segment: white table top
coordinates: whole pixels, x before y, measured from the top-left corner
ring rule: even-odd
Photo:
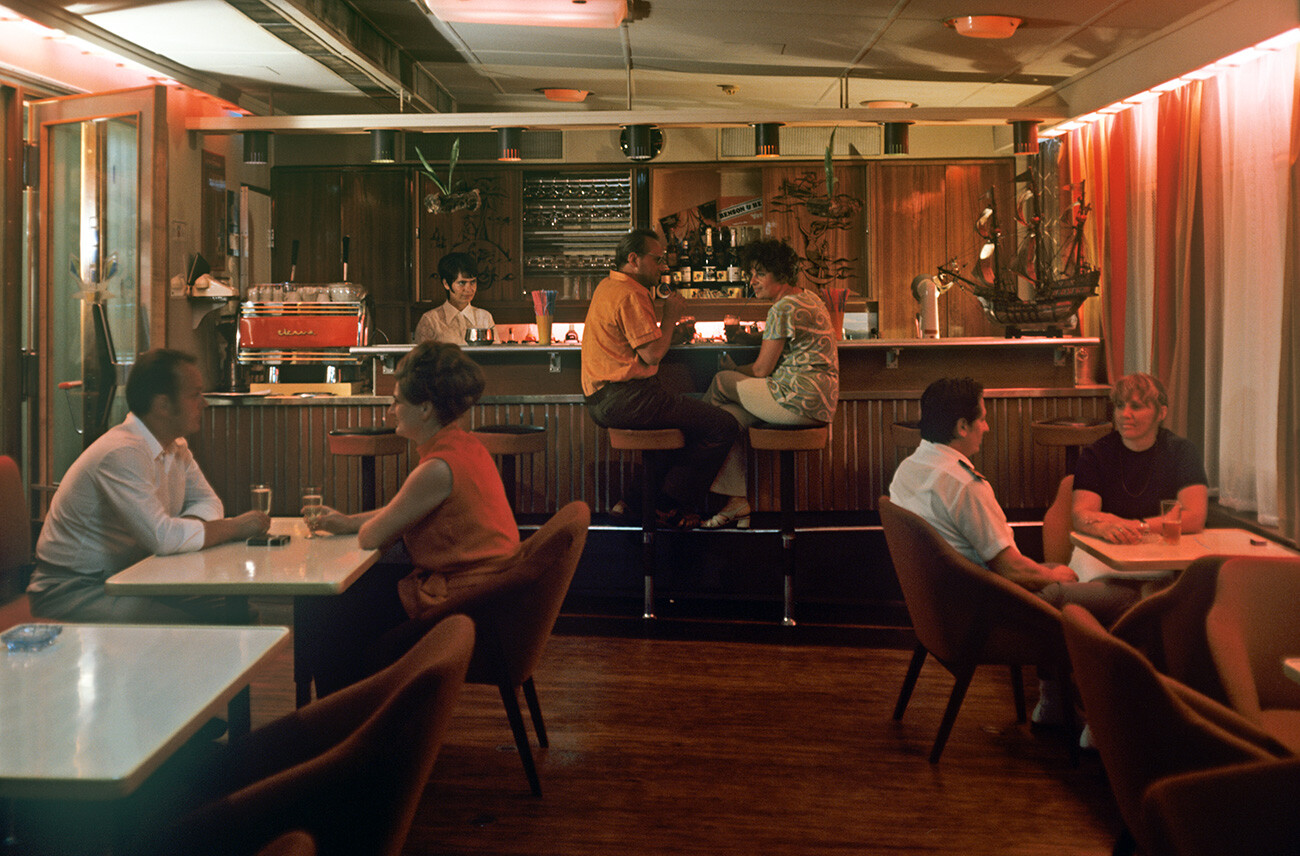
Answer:
[[[290,534],[289,544],[277,547],[252,547],[239,540],[191,553],[146,558],[106,580],[105,591],[113,595],[174,595],[195,594],[218,595],[329,595],[341,593],[378,559],[379,552],[359,548],[356,535],[324,535],[308,538],[305,523],[299,518],[272,518],[271,534]]]
[[[1291,657],[1284,660],[1284,672],[1289,678],[1300,683],[1300,657]]]
[[[1295,557],[1300,554],[1274,542],[1265,540],[1243,529],[1230,528],[1226,529],[1207,529],[1195,534],[1183,534],[1177,545],[1165,544],[1158,534],[1153,533],[1137,544],[1114,544],[1101,539],[1076,532],[1071,533],[1072,542],[1125,576],[1137,579],[1159,576],[1184,569],[1198,558],[1211,555],[1250,556],[1266,558]],[[1264,541],[1260,545],[1253,541]]]
[[[150,626],[65,624],[60,635],[47,648],[29,652],[9,652],[0,646],[0,796],[24,798],[105,799],[127,795],[212,717],[223,715],[228,702],[248,682],[250,674],[287,644],[290,631],[283,627]]]

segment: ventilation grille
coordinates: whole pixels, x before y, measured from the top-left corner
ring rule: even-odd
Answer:
[[[795,159],[822,158],[833,127],[794,126],[780,128],[780,157]],[[879,125],[844,127],[835,128],[834,157],[859,157],[882,155],[882,130]],[[755,154],[755,133],[752,127],[739,128],[729,127],[720,129],[719,157],[723,159],[740,158],[753,158]]]

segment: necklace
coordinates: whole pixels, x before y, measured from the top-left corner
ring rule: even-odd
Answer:
[[[1132,453],[1128,456],[1133,460],[1124,462],[1125,464],[1136,463],[1138,459],[1144,456],[1148,458],[1145,476],[1140,486],[1136,490],[1131,489],[1126,478],[1126,472],[1135,467],[1124,466],[1120,474],[1119,480],[1124,491],[1130,498],[1139,498],[1146,492],[1151,480],[1155,466],[1155,455],[1147,456],[1142,453]]]

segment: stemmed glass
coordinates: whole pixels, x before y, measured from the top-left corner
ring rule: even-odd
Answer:
[[[309,486],[304,489],[302,499],[303,505],[302,514],[308,529],[307,538],[315,537],[316,530],[325,513],[321,489],[316,486]]]

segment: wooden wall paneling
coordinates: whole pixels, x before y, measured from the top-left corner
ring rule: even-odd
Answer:
[[[374,302],[374,324],[381,341],[407,342],[415,326],[409,311],[412,293],[413,261],[413,174],[409,169],[368,168],[345,172],[342,181],[340,256],[342,236],[349,239],[349,279],[365,287]]]
[[[977,218],[984,207],[986,194],[993,188],[997,203],[1000,223],[1005,234],[1013,234],[1015,225],[1012,206],[1013,161],[1008,160],[948,164],[944,169],[942,198],[947,239],[944,262],[954,258],[961,260],[964,272],[969,274],[983,242],[975,230]],[[989,319],[976,297],[957,283],[940,298],[941,334],[947,337],[1004,335],[1004,326]],[[1009,249],[1014,246],[1014,241],[1008,239],[1002,246]]]
[[[860,295],[865,294],[867,270],[865,174],[859,166],[835,166],[836,183],[834,199],[828,199],[824,166],[817,163],[801,165],[794,164],[763,168],[764,235],[787,239],[803,260],[801,280],[812,287],[840,286]]]
[[[470,252],[479,263],[479,285],[475,303],[492,309],[501,304],[527,304],[521,277],[520,249],[522,240],[520,222],[522,177],[519,170],[499,168],[463,169],[456,174],[480,192],[481,206],[476,212],[428,212],[423,199],[435,189],[426,175],[418,174],[417,208],[419,213],[418,279],[414,298],[426,309],[445,300],[445,290],[437,276],[437,263],[448,252]]]
[[[289,280],[292,243],[296,240],[300,243],[295,279],[299,282],[324,283],[340,281],[342,275],[339,248],[341,244],[341,224],[339,215],[342,192],[342,171],[337,169],[305,169],[281,168],[272,170],[273,232],[272,268],[274,281],[283,282]]]
[[[920,162],[893,163],[873,162],[868,167],[871,200],[869,254],[871,266],[871,296],[879,302],[880,337],[886,339],[911,339],[917,336],[915,318],[918,306],[911,292],[911,282],[920,273],[933,275],[937,265],[943,261],[947,246],[943,196],[943,165]]]

